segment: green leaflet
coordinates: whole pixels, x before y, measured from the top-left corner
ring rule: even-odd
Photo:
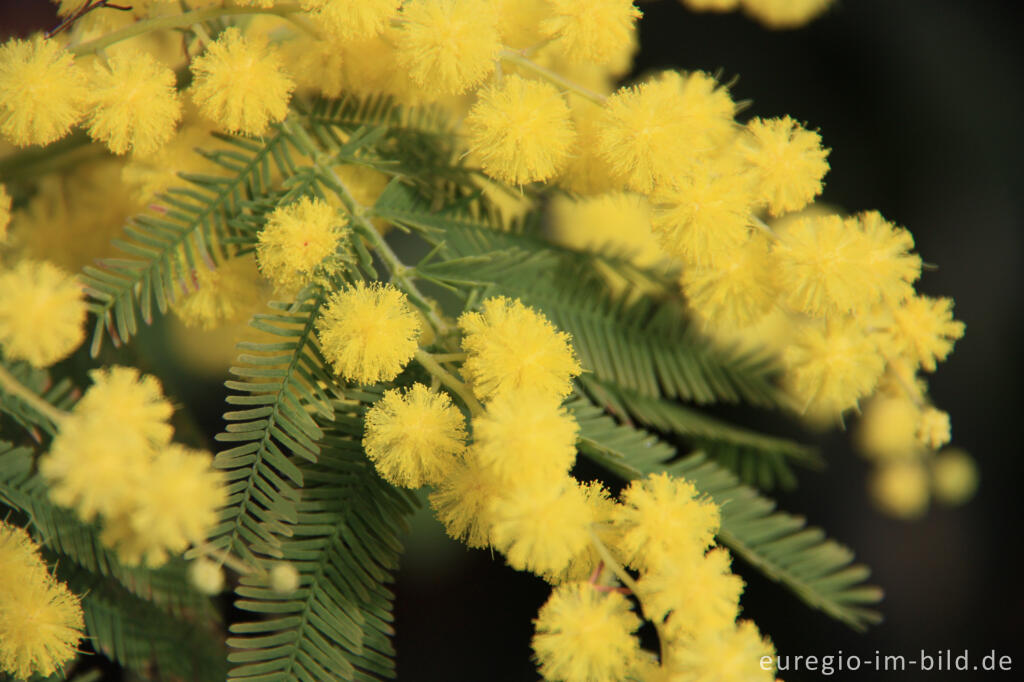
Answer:
[[[305,483],[290,538],[281,541],[281,555],[299,570],[302,584],[294,594],[276,594],[261,577],[246,576],[237,590],[239,609],[265,616],[260,620],[232,625],[229,661],[238,665],[229,672],[232,679],[271,681],[301,680],[312,682],[326,679],[371,680],[394,677],[391,604],[393,596],[386,586],[397,568],[401,548],[400,537],[407,529],[403,518],[412,511],[407,498],[380,479],[365,457],[358,440],[362,433],[361,407],[338,402],[340,411],[331,430],[325,435],[318,463],[301,463]]]
[[[215,455],[214,466],[226,472],[229,500],[210,536],[210,545],[251,558],[253,552],[280,557],[279,538],[292,534],[289,525],[297,521],[296,503],[304,478],[297,461],[317,461],[323,432],[310,415],[308,408],[329,419],[332,414],[327,396],[321,386],[333,380],[315,343],[314,324],[326,296],[322,290],[312,289],[301,295],[295,304],[271,304],[276,313],[255,315],[250,325],[268,337],[266,342],[239,343],[240,355],[230,374],[239,377],[225,383],[235,393],[226,400],[238,409],[225,413],[226,426],[217,441],[237,444]]]
[[[852,551],[830,539],[818,528],[807,528],[805,519],[777,511],[775,502],[740,482],[733,473],[699,453],[670,462],[673,449],[642,430],[618,424],[600,410],[576,402],[570,404],[580,424],[580,452],[611,471],[627,479],[640,478],[650,473],[664,471],[691,481],[699,491],[708,495],[721,507],[721,527],[717,538],[737,555],[769,578],[786,586],[803,601],[857,630],[880,621],[880,615],[868,607],[880,601],[882,594],[878,587],[865,584],[871,572],[864,565],[854,564]]]

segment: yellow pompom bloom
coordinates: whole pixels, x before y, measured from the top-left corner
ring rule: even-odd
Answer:
[[[775,650],[770,641],[760,635],[755,624],[747,619],[725,630],[703,630],[694,637],[677,641],[669,654],[669,664],[674,674],[671,680],[683,682],[771,682],[775,681],[774,664],[766,671],[761,665],[761,658],[766,657],[774,659]]]
[[[172,444],[159,452],[150,464],[144,483],[135,489],[131,506],[113,518],[107,518],[101,538],[105,544],[115,548],[121,561],[129,565],[139,564],[143,559],[150,568],[163,565],[170,554],[180,554],[191,544],[202,542],[217,520],[217,510],[227,503],[227,492],[220,473],[210,468],[211,458],[207,453],[192,450],[176,444]]]
[[[201,557],[190,563],[189,576],[191,582],[201,593],[209,595],[216,595],[223,591],[225,583],[224,571],[217,562]]]
[[[470,149],[480,160],[484,171],[489,175],[504,182],[517,185],[531,182],[548,180],[557,174],[567,161],[575,136],[569,108],[558,90],[550,84],[528,80],[516,75],[505,77],[500,85],[490,87],[482,92],[465,121]]]
[[[323,262],[334,254],[342,240],[348,233],[347,220],[338,210],[319,198],[303,197],[297,201],[274,210],[269,217],[266,226],[259,232],[256,256],[261,272],[283,291],[292,292],[313,281],[323,268],[331,264]]]
[[[784,292],[786,302],[793,310],[820,318],[831,312],[847,312],[864,308],[877,298],[878,290],[866,266],[870,248],[862,233],[837,216],[799,219],[779,232],[780,239],[774,244],[774,252],[777,257],[780,289]]]
[[[499,19],[498,26],[503,43],[514,49],[527,49],[542,42],[541,21],[550,15],[550,6],[547,0],[496,0]]]
[[[639,596],[647,616],[657,621],[664,620],[664,630],[669,639],[696,636],[705,631],[720,631],[730,627],[738,615],[739,601],[744,585],[742,580],[730,571],[731,557],[726,549],[716,548],[703,555],[676,557],[643,574],[638,582]]]
[[[749,327],[757,323],[775,307],[778,292],[774,281],[773,262],[768,241],[763,235],[754,232],[744,243],[715,257],[712,265],[685,267],[681,279],[682,288],[691,307],[707,328],[722,330],[734,330]]]
[[[50,263],[24,260],[17,263],[12,269],[0,272],[0,343],[7,358],[13,360],[24,360],[36,367],[46,367],[70,355],[82,342],[85,336],[84,324],[87,310],[81,288],[75,277]]]
[[[405,294],[391,285],[374,284],[370,286],[358,281],[354,287],[335,293],[317,323],[318,336],[324,355],[342,377],[356,383],[367,384],[394,380],[409,362],[417,349],[421,323],[419,318],[410,306]]]
[[[536,483],[522,482],[491,501],[487,511],[491,525],[491,541],[495,548],[505,554],[509,565],[518,570],[528,570],[538,574],[557,573],[565,569],[573,557],[580,553],[589,541],[589,530],[594,518],[583,488],[572,478],[564,474],[559,480]]]
[[[576,194],[589,195],[620,191],[625,188],[625,181],[616,175],[610,165],[599,152],[598,140],[604,127],[604,109],[593,106],[589,101],[572,106],[574,125],[577,131],[576,142],[570,152],[570,157],[557,182],[560,186]]]
[[[402,0],[301,0],[301,7],[311,13],[313,19],[330,34],[342,41],[360,40],[376,36],[388,26],[390,19],[396,15]]]
[[[952,350],[955,341],[963,336],[965,329],[964,323],[953,319],[952,314],[953,300],[948,298],[932,298],[925,296],[915,296],[907,300],[900,306],[892,311],[893,322],[891,334],[899,354],[905,357],[926,371],[935,371],[938,362],[944,360]]]
[[[828,417],[837,417],[873,391],[884,370],[885,362],[878,350],[875,340],[853,319],[843,318],[828,324],[809,324],[800,330],[791,344],[784,352],[783,361],[786,372],[784,381],[801,412]]]
[[[630,188],[641,193],[648,193],[655,185],[670,182],[702,155],[710,151],[731,129],[735,107],[727,92],[705,74],[697,72],[685,76],[669,71],[658,78],[619,91],[609,98],[597,138],[597,150],[615,174],[623,178]]]
[[[146,53],[121,51],[114,54],[106,64],[96,66],[90,84],[93,100],[93,107],[88,120],[90,137],[105,143],[114,154],[124,154],[130,151],[145,155],[154,153],[172,138],[182,113],[182,106],[176,90],[176,79],[173,71],[159,63]]]
[[[918,443],[928,448],[935,450],[949,442],[951,438],[951,430],[950,417],[947,412],[932,407],[928,407],[921,412],[917,426],[916,434]]]
[[[423,89],[440,95],[461,93],[478,84],[493,72],[497,55],[502,46],[497,28],[498,14],[493,3],[482,0],[412,0],[403,7],[401,17],[403,22],[397,38],[399,64]]]
[[[622,534],[619,546],[629,564],[638,569],[654,569],[673,557],[702,554],[712,543],[720,522],[719,507],[707,498],[699,498],[696,488],[687,481],[662,473],[632,482],[620,495],[622,504],[616,508],[615,525]]]
[[[932,466],[933,488],[936,499],[946,504],[953,505],[962,504],[972,498],[978,488],[979,476],[976,461],[966,452],[956,448],[952,448],[943,451],[934,460]]]
[[[752,119],[746,126],[746,135],[741,138],[741,157],[753,170],[758,203],[767,204],[769,213],[774,216],[804,208],[822,191],[822,180],[829,168],[826,158],[829,150],[822,148],[820,134],[810,131],[786,116],[780,119]]]
[[[913,283],[921,276],[921,257],[911,252],[915,242],[910,232],[887,221],[876,211],[869,211],[845,221],[848,229],[858,229],[865,240],[867,252],[863,267],[865,273],[871,280],[876,295],[875,300],[890,303],[902,301],[914,295]]]
[[[618,254],[627,257],[638,266],[649,267],[656,265],[667,258],[655,238],[652,229],[652,208],[645,197],[633,193],[614,192],[575,200],[559,195],[552,196],[550,203],[552,220],[551,225],[552,236],[557,242],[576,249]]]
[[[38,555],[38,548],[24,530],[0,522],[0,602],[0,671],[19,679],[27,679],[34,675],[49,676],[76,656],[78,643],[83,636],[84,622],[79,598],[52,576]]]
[[[643,15],[633,4],[632,0],[592,0],[586,3],[575,0],[549,0],[549,17],[540,22],[543,35],[557,40],[556,46],[569,59],[576,62],[605,62],[630,43],[636,20]]]
[[[24,146],[32,144],[45,145],[64,136],[83,117],[88,99],[87,77],[74,62],[73,56],[53,40],[36,38],[28,41],[13,39],[0,46],[0,129],[15,145]]]
[[[878,395],[868,404],[860,421],[857,436],[859,447],[868,456],[881,460],[890,460],[913,457],[919,449],[917,430],[920,418],[920,411],[912,401],[904,397],[891,397]]]
[[[488,403],[486,412],[473,420],[473,432],[476,445],[476,454],[481,464],[492,469],[501,480],[509,484],[522,483],[550,483],[564,477],[575,462],[578,426],[575,420],[564,408],[560,407],[558,397],[525,395],[511,392],[498,395]]]
[[[917,460],[909,460],[884,464],[872,474],[869,484],[869,492],[876,506],[883,512],[896,518],[909,519],[920,517],[927,511],[930,495],[928,474],[922,462]]]
[[[820,15],[832,2],[832,0],[741,0],[746,12],[769,28],[778,29],[789,29],[798,27],[803,25]]]
[[[394,485],[412,488],[418,488],[424,485],[437,485],[451,473],[465,447],[465,419],[446,393],[431,393],[425,385],[417,383],[404,393],[390,389],[366,414],[363,445],[367,455],[383,478]]]
[[[465,542],[470,548],[484,548],[490,543],[491,525],[488,509],[491,502],[507,488],[506,483],[499,479],[491,469],[480,464],[474,451],[470,450],[464,463],[458,465],[439,485],[437,491],[429,495],[430,504],[450,537]]]
[[[168,422],[173,413],[173,406],[163,395],[160,381],[152,375],[141,376],[135,367],[114,366],[107,368],[92,370],[89,374],[93,384],[74,408],[74,415],[105,420],[137,433],[146,441],[158,447],[169,443],[174,431]]]
[[[270,585],[273,590],[279,594],[290,594],[296,591],[299,587],[301,583],[301,577],[298,571],[292,563],[279,563],[271,569],[269,579]]]
[[[500,394],[525,389],[541,395],[564,397],[572,391],[571,380],[582,371],[571,346],[569,334],[558,331],[543,315],[526,306],[519,300],[497,297],[484,301],[482,312],[468,312],[459,317],[459,326],[465,335],[461,346],[470,354],[463,366],[464,373],[471,379],[475,393],[483,399],[490,399]]]
[[[600,482],[592,481],[581,485],[585,499],[591,510],[592,523],[591,528],[606,547],[612,547],[618,545],[618,533],[612,522],[618,502],[611,499],[609,493]],[[602,558],[592,542],[589,542],[572,558],[562,571],[542,574],[543,578],[552,584],[583,580],[587,580],[594,574],[594,570],[602,563]]]
[[[244,37],[237,27],[229,27],[207,49],[205,53],[194,59],[191,66],[194,77],[191,96],[203,114],[227,132],[261,135],[267,131],[270,123],[282,121],[286,116],[294,82],[283,70],[278,55],[259,40]]]
[[[555,588],[546,603],[542,606],[534,623],[536,631],[531,643],[542,675],[546,680],[559,680],[565,682],[611,682],[625,679],[637,662],[640,655],[639,640],[632,634],[641,626],[641,621],[632,610],[628,599],[617,592],[596,590],[594,585],[586,582],[572,582]]]
[[[129,505],[135,490],[145,482],[153,449],[138,432],[130,428],[122,428],[115,419],[103,419],[71,416],[61,423],[59,434],[54,440],[49,452],[40,459],[40,472],[50,485],[49,494],[55,504],[74,509],[83,520],[90,521],[98,515],[109,516],[118,514]]]
[[[712,265],[716,258],[727,255],[748,241],[752,197],[747,184],[742,177],[722,169],[701,166],[678,176],[674,182],[658,187],[651,198],[655,206],[653,226],[655,234],[665,251],[691,265]]]
[[[238,257],[226,261],[211,269],[200,263],[193,272],[195,291],[173,304],[173,312],[187,326],[210,330],[227,323],[239,322],[260,304],[264,298],[262,282],[252,257]]]
[[[12,199],[8,193],[5,185],[0,184],[0,244],[5,243],[7,236],[7,229],[11,219],[11,213]]]

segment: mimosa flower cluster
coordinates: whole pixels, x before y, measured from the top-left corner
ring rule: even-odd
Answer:
[[[336,652],[335,636],[376,658],[379,644],[361,637],[358,606],[339,628],[323,610],[320,581],[295,557],[319,551],[322,509],[301,488],[324,479],[332,437],[355,450],[366,481],[423,491],[449,536],[548,581],[553,591],[534,621],[532,648],[541,675],[550,680],[773,680],[759,663],[774,647],[739,610],[744,584],[716,539],[729,517],[689,479],[645,470],[618,492],[573,476],[584,419],[574,401],[586,399],[585,345],[521,298],[428,262],[446,256],[446,225],[463,226],[481,205],[494,212],[484,231],[514,237],[529,212],[542,213],[546,227],[532,236],[593,257],[602,295],[623,308],[644,297],[685,307],[706,348],[766,355],[779,366],[782,403],[816,423],[841,423],[863,408],[858,443],[879,466],[870,489],[883,509],[906,518],[923,512],[930,498],[955,504],[969,497],[978,481],[969,456],[951,448],[950,416],[933,405],[921,376],[935,371],[965,331],[949,299],[923,296],[914,289],[923,269],[911,232],[871,210],[844,215],[816,204],[830,164],[820,131],[791,117],[737,119],[741,109],[726,84],[704,71],[666,70],[619,83],[630,71],[643,12],[632,0],[139,0],[128,7],[60,0],[61,30],[0,44],[0,133],[6,153],[25,161],[0,193],[0,386],[54,504],[70,509],[125,566],[159,567],[193,546],[190,580],[206,595],[225,589],[223,566],[251,576],[237,589],[245,611],[302,589],[302,600],[272,603],[265,615],[312,608],[313,647]],[[114,363],[89,373],[93,385],[51,404],[51,386],[84,359],[87,316],[95,315],[95,339],[133,334],[157,312],[173,312],[204,355],[217,356],[204,331],[217,328],[242,348],[233,405],[224,439],[244,443],[216,458],[174,442],[173,408],[157,378]],[[53,578],[26,532],[0,523],[0,574],[21,579],[0,581],[0,669],[18,676],[49,675],[72,657],[84,624],[77,597]],[[795,28],[824,12],[830,0],[681,0],[697,12],[742,10],[770,28]],[[293,634],[267,634],[293,617],[231,626],[243,677],[301,663],[305,652],[267,663]],[[419,265],[404,265],[384,238],[389,221],[432,242],[434,249]],[[354,102],[366,125],[317,128],[309,125],[332,106]],[[445,122],[443,158],[428,158],[427,132],[404,126],[420,114]],[[500,269],[515,247],[451,261],[456,271],[478,261]],[[277,338],[257,345],[232,327],[258,313],[251,326]],[[453,291],[464,305],[425,296],[425,280]],[[628,416],[595,399],[603,420],[630,429]],[[646,621],[656,630],[657,652],[644,649],[638,633]],[[360,423],[362,438],[326,433]],[[317,528],[291,531],[313,516]]]
[[[35,673],[51,675],[76,656],[76,648],[83,635],[83,615],[78,597],[52,575],[39,553],[39,548],[24,530],[0,521],[0,599],[0,671],[19,679],[26,679]]]
[[[75,508],[83,520],[103,519],[103,543],[116,549],[122,562],[133,566],[143,561],[150,566],[162,565],[171,554],[179,554],[192,544],[202,542],[216,520],[216,511],[227,500],[221,477],[210,469],[210,455],[171,442],[174,430],[168,422],[174,409],[163,396],[159,382],[153,376],[142,376],[132,367],[115,367],[91,372],[93,383],[71,413],[59,420],[59,431],[48,452],[40,460],[40,471],[51,484],[51,498],[60,505]]]

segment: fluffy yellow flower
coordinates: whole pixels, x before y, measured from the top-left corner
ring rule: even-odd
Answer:
[[[778,29],[789,29],[798,27],[803,25],[820,15],[831,4],[833,0],[740,0],[746,12],[769,28]]]
[[[892,337],[899,354],[919,365],[926,371],[935,371],[938,362],[944,360],[951,351],[956,340],[964,336],[965,324],[952,318],[953,300],[948,298],[932,298],[925,296],[914,296],[892,311]]]
[[[522,482],[492,500],[487,510],[491,525],[491,540],[495,548],[505,554],[509,565],[518,570],[528,570],[538,574],[558,573],[564,570],[572,559],[582,551],[589,541],[589,530],[593,520],[593,511],[587,500],[584,489],[572,478],[564,474],[559,480],[538,483]]]
[[[32,144],[46,145],[64,136],[83,117],[88,99],[87,77],[74,62],[73,56],[62,48],[56,41],[36,38],[28,41],[13,39],[0,46],[0,129],[15,145],[24,146]]]
[[[559,91],[550,84],[528,80],[516,75],[505,77],[501,84],[484,90],[466,118],[465,123],[471,152],[480,158],[483,169],[488,175],[507,183],[516,185],[547,180],[556,175],[567,160],[575,138],[575,134],[569,109]]]
[[[544,679],[568,682],[610,682],[624,679],[636,663],[640,654],[639,640],[632,634],[641,626],[641,620],[632,612],[629,600],[617,592],[599,591],[591,583],[573,582],[555,588],[546,603],[542,606],[534,623],[536,631],[531,643]]]
[[[777,216],[783,213],[800,210],[812,201],[822,191],[822,180],[829,168],[826,158],[829,150],[822,148],[820,134],[810,131],[786,116],[780,119],[752,119],[746,126],[746,136],[741,138],[741,156],[754,170],[754,180],[759,203],[766,204],[771,215]]]
[[[75,509],[82,519],[90,521],[98,515],[109,516],[119,513],[129,505],[133,492],[145,483],[152,451],[150,445],[134,430],[122,427],[113,419],[72,417],[64,420],[49,452],[40,459],[40,471],[49,484],[50,497],[56,504]]]
[[[655,234],[665,251],[691,265],[709,265],[722,256],[730,257],[733,251],[748,241],[752,197],[747,184],[742,177],[712,165],[700,166],[678,176],[675,181],[657,188],[651,198],[655,206],[653,226]]]
[[[194,77],[192,96],[203,115],[216,123],[225,131],[257,135],[264,134],[271,123],[285,119],[294,82],[284,71],[277,53],[258,40],[244,37],[237,27],[229,27],[207,49],[205,53],[194,59],[191,66]]]
[[[334,254],[342,240],[348,233],[347,220],[338,210],[322,200],[303,197],[297,201],[277,208],[269,217],[266,226],[259,232],[256,256],[261,272],[282,291],[292,292],[313,281],[321,270],[331,264],[323,262]]]
[[[339,40],[346,41],[365,39],[378,35],[387,27],[390,19],[397,14],[401,0],[301,0],[303,9],[310,12],[313,19]]]
[[[667,72],[659,77],[641,84],[620,90],[609,98],[597,137],[597,151],[616,174],[624,179],[630,188],[646,194],[656,185],[671,181],[714,147],[714,143],[724,137],[731,129],[734,106],[726,91],[705,74],[697,72],[685,76],[674,72]]]
[[[584,3],[577,0],[549,0],[549,16],[540,23],[542,34],[557,40],[555,44],[564,55],[574,62],[605,62],[630,43],[636,20],[643,15],[633,4],[632,0],[593,0]]]
[[[768,639],[761,636],[753,622],[746,620],[724,630],[704,630],[692,638],[679,640],[669,654],[670,667],[675,675],[670,679],[682,682],[771,682],[775,680],[774,665],[765,670],[761,665],[762,657],[774,658],[775,649]]]
[[[458,465],[439,485],[437,491],[429,495],[430,504],[450,537],[465,542],[470,548],[484,548],[490,543],[491,523],[487,514],[489,503],[505,490],[506,484],[497,477],[491,469],[480,464],[473,450],[470,450],[464,463]]]
[[[52,576],[38,555],[38,548],[25,531],[0,521],[0,602],[0,671],[22,680],[36,675],[49,676],[76,656],[78,643],[83,635],[84,621],[79,599],[67,587]]]
[[[570,158],[558,180],[559,185],[576,194],[589,195],[621,191],[625,186],[625,182],[615,174],[610,165],[600,153],[598,141],[604,127],[604,110],[593,105],[589,102],[583,102],[572,106],[574,125],[577,131],[576,142],[570,153]]]
[[[0,244],[5,243],[7,236],[7,229],[11,219],[11,213],[12,199],[8,193],[5,185],[0,184]]]
[[[632,482],[620,495],[622,504],[616,508],[615,524],[622,534],[619,546],[629,564],[637,568],[655,568],[673,557],[699,555],[710,546],[720,523],[719,507],[708,499],[698,497],[697,491],[690,482],[663,473]]]
[[[606,547],[618,546],[618,533],[613,523],[617,502],[611,499],[609,493],[599,481],[593,481],[581,485],[585,499],[591,510],[592,529]],[[602,558],[592,542],[585,544],[582,550],[572,557],[565,569],[559,572],[542,574],[543,578],[552,584],[590,579],[595,570],[602,562]]]
[[[216,595],[223,591],[225,583],[225,577],[224,572],[218,563],[204,557],[200,557],[189,564],[189,577],[191,582],[201,593],[209,595]]]
[[[512,392],[499,395],[488,403],[486,412],[472,421],[477,456],[481,464],[492,469],[502,481],[511,484],[526,482],[541,483],[557,481],[568,473],[575,461],[578,427],[575,420],[560,404],[556,397],[526,397]]]
[[[403,7],[401,16],[403,24],[397,38],[399,64],[424,90],[439,95],[461,93],[478,84],[493,72],[501,43],[497,28],[498,14],[493,3],[482,0],[412,0]]]
[[[550,6],[547,0],[496,0],[499,17],[498,27],[504,44],[514,49],[527,49],[542,42],[543,38],[540,27],[541,21],[550,15]]]
[[[716,257],[713,265],[693,266],[684,269],[681,279],[682,288],[691,307],[704,324],[705,328],[720,330],[735,330],[749,327],[760,321],[775,307],[778,292],[775,286],[770,247],[766,238],[758,233],[753,233],[748,240],[737,247]]]
[[[160,381],[152,375],[141,376],[135,367],[115,366],[89,371],[93,384],[74,408],[74,415],[101,418],[137,433],[148,442],[158,447],[169,443],[174,432],[168,421],[173,413],[173,407],[163,395]]]
[[[299,587],[301,583],[301,576],[295,566],[290,563],[278,563],[271,569],[269,579],[270,585],[273,590],[279,594],[290,594],[296,591]]]
[[[839,318],[827,324],[809,324],[801,329],[782,355],[786,371],[784,382],[802,412],[831,418],[840,416],[843,412],[856,406],[859,400],[872,392],[881,377],[885,364],[874,339],[852,318]]]
[[[22,260],[9,270],[0,272],[0,343],[7,358],[24,360],[36,367],[46,367],[68,356],[81,344],[85,336],[84,326],[87,310],[81,288],[74,276],[49,263]]]
[[[173,71],[159,63],[146,53],[121,51],[111,56],[107,63],[96,65],[90,84],[94,105],[88,119],[89,133],[93,139],[104,142],[116,154],[124,154],[130,151],[145,155],[154,153],[173,137],[177,123],[181,119],[182,107],[176,89],[176,79]]]
[[[211,269],[200,263],[193,272],[194,291],[173,304],[173,311],[186,326],[207,329],[212,329],[227,323],[239,322],[253,310],[263,299],[262,283],[253,258],[249,256],[232,258]]]
[[[419,318],[409,304],[405,294],[390,285],[374,284],[370,286],[358,281],[354,287],[335,293],[317,323],[318,336],[324,355],[333,365],[337,373],[354,383],[368,384],[393,380],[409,362],[417,349],[421,323]]]
[[[210,469],[211,458],[207,453],[191,450],[174,443],[160,451],[150,465],[144,484],[136,488],[131,506],[106,522],[101,538],[105,544],[115,548],[121,561],[134,566],[144,560],[149,567],[159,566],[166,562],[169,554],[180,554],[191,544],[202,542],[217,520],[217,510],[227,502],[227,492],[220,473]]]
[[[645,609],[645,615],[657,621],[664,620],[664,630],[670,639],[696,636],[705,631],[719,631],[729,628],[737,618],[740,596],[743,590],[743,581],[730,570],[731,558],[726,549],[716,548],[703,555],[675,558],[642,575],[638,583],[638,595]]]
[[[882,511],[896,518],[911,519],[920,517],[927,511],[930,495],[928,473],[921,460],[905,460],[883,464],[873,473],[868,484],[869,492],[874,503]]]
[[[936,499],[946,504],[955,505],[962,504],[970,499],[977,490],[979,476],[977,466],[974,460],[967,452],[954,448],[943,450],[934,460],[932,466],[933,488]]]
[[[910,232],[887,221],[876,211],[870,211],[845,220],[846,228],[859,230],[864,238],[867,251],[863,267],[865,273],[871,279],[876,300],[891,304],[911,297],[914,293],[913,283],[919,278],[921,270],[921,257],[911,252],[915,243]]]
[[[860,420],[857,435],[858,445],[863,452],[871,457],[881,460],[890,460],[913,457],[919,449],[917,430],[921,415],[919,410],[913,402],[905,397],[894,397],[878,395],[869,402]]]
[[[836,215],[799,219],[780,231],[780,239],[774,244],[774,252],[777,257],[780,289],[784,292],[786,302],[793,310],[820,318],[831,312],[847,312],[863,309],[876,299],[878,290],[865,266],[869,259],[870,247],[862,233]]]
[[[437,485],[449,475],[457,463],[456,457],[465,449],[465,419],[446,393],[431,393],[425,385],[417,383],[404,393],[390,389],[366,414],[363,445],[369,459],[374,462],[379,474],[393,485],[416,488],[426,485]]]
[[[947,412],[932,407],[928,407],[921,412],[916,431],[917,441],[923,446],[935,450],[949,442],[951,438],[951,430],[950,417]]]
[[[500,394],[525,389],[541,395],[565,397],[572,391],[571,380],[582,371],[570,344],[571,340],[568,334],[559,331],[541,314],[526,306],[519,300],[497,297],[484,301],[481,313],[467,312],[460,317],[459,326],[464,334],[461,346],[470,354],[463,366],[463,371],[472,381],[475,393],[482,398],[490,399]]]
[[[623,192],[613,192],[576,200],[560,195],[553,196],[550,202],[552,235],[557,242],[576,249],[613,253],[627,257],[638,266],[651,267],[666,259],[652,231],[652,209],[646,198],[638,194]]]

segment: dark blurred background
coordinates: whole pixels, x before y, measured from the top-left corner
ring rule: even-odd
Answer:
[[[790,115],[818,129],[832,152],[824,200],[852,212],[874,208],[913,231],[922,259],[940,267],[922,276],[921,292],[956,297],[956,316],[967,323],[967,334],[930,382],[933,400],[953,415],[954,443],[974,453],[980,469],[981,487],[976,498],[962,508],[934,507],[922,521],[904,522],[882,516],[871,507],[865,493],[866,464],[850,450],[846,434],[806,437],[821,446],[830,465],[823,474],[806,472],[797,491],[779,495],[782,508],[805,516],[853,549],[874,571],[873,580],[886,589],[885,622],[861,636],[800,604],[790,593],[736,563],[748,583],[743,612],[772,637],[781,654],[900,654],[969,649],[975,658],[994,651],[1012,656],[1016,680],[1024,669],[1024,578],[1020,574],[1021,433],[1022,272],[1024,213],[1024,147],[1020,118],[1024,112],[1023,3],[974,0],[846,0],[806,28],[773,33],[741,15],[692,14],[673,0],[644,3],[637,71],[670,67],[720,71],[737,99],[752,101],[750,115]],[[529,658],[530,621],[548,594],[544,583],[508,569],[487,553],[467,551],[440,538],[436,525],[419,518],[396,588],[400,680],[536,680]],[[19,2],[0,0],[0,33],[8,35],[54,24],[52,6],[44,0]],[[834,679],[991,679],[999,673],[838,673]],[[824,679],[814,674],[789,674],[787,680]],[[195,392],[191,387],[179,386],[178,395]]]

